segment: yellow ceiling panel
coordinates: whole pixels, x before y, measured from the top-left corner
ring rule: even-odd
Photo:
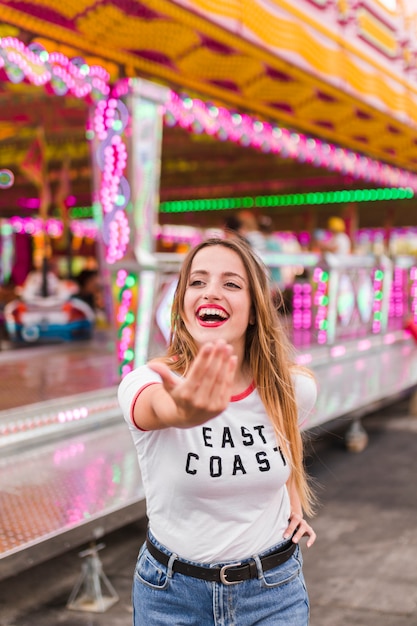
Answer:
[[[382,121],[370,123],[366,121],[361,120],[354,116],[349,116],[340,122],[340,124],[336,124],[335,126],[338,131],[344,132],[348,129],[349,136],[354,138],[359,136],[362,137],[367,137],[370,143],[374,143],[376,146],[375,136],[383,137],[387,133],[385,123]]]
[[[338,122],[343,121],[352,114],[352,107],[343,101],[332,101],[328,100],[324,97],[320,97],[317,93],[312,93],[311,98],[303,102],[297,109],[296,113],[305,117],[313,121],[326,120],[337,125]]]
[[[25,5],[23,4],[31,5],[35,4],[40,7],[50,8],[52,7],[54,11],[68,19],[72,19],[77,15],[84,12],[95,5],[95,0],[66,0],[62,1],[56,0],[20,0],[20,4]],[[9,4],[9,0],[3,0],[3,4]],[[10,4],[15,6],[15,2],[11,1]]]
[[[181,72],[192,75],[198,76],[204,80],[214,80],[231,81],[241,86],[263,72],[263,64],[258,60],[239,54],[222,55],[207,48],[199,48],[192,51],[181,59],[177,60],[176,65]]]
[[[187,26],[169,19],[160,19],[146,20],[125,15],[121,10],[111,5],[100,5],[96,9],[81,17],[77,21],[77,29],[91,40],[106,41],[106,48],[114,46],[125,50],[152,50],[173,59],[182,54],[190,48],[200,44],[200,38],[196,32]]]
[[[406,158],[409,162],[411,166],[412,163],[414,166],[417,162],[417,147],[415,144],[408,147],[410,148],[403,149],[402,154],[402,156]]]
[[[230,107],[243,109],[255,116],[295,128],[299,130],[398,164],[416,169],[414,143],[417,139],[417,90],[396,79],[393,68],[387,81],[381,66],[373,65],[370,58],[356,53],[349,41],[341,41],[340,36],[318,29],[300,19],[289,19],[278,10],[285,4],[297,11],[296,2],[275,0],[278,11],[271,13],[267,6],[275,3],[271,0],[195,0],[195,11],[173,0],[57,0],[22,0],[18,2],[0,0],[2,19],[9,24],[22,28],[28,42],[30,33],[35,34],[33,41],[44,41],[48,50],[61,50],[70,57],[78,50],[80,56],[97,59],[112,69],[112,81],[119,75],[140,76],[163,82],[176,89],[187,90]],[[239,37],[240,31],[229,30],[204,15],[207,10],[212,15],[238,21],[255,36],[252,40]],[[64,18],[60,24],[48,19],[47,7]],[[303,69],[287,60],[295,55],[303,59]],[[380,33],[372,32],[382,45],[390,45]],[[398,128],[400,133],[389,132],[388,124]],[[291,111],[279,106],[283,102],[291,106]],[[333,128],[323,125],[327,120],[333,124]],[[367,146],[357,138],[368,139]],[[64,24],[72,19],[73,27]],[[233,90],[228,82],[237,84]],[[151,16],[146,18],[148,8]]]
[[[360,119],[357,117],[353,117],[346,119],[342,126],[337,126],[336,131],[346,133],[347,128],[350,138],[354,141],[358,141],[363,143],[364,149],[368,150],[370,146],[379,153],[380,158],[395,157],[400,157],[404,163],[406,163],[405,152],[410,149],[410,137],[408,131],[395,123],[391,125],[385,116],[381,113],[372,119]]]
[[[46,156],[48,163],[54,160],[61,161],[68,156],[72,161],[81,160],[86,160],[89,156],[89,146],[87,142],[83,143],[76,143],[69,141],[53,145],[47,143],[46,152]],[[21,149],[17,148],[15,144],[8,145],[6,141],[2,146],[0,153],[0,167],[10,167],[11,165],[20,164],[27,156],[27,145]]]
[[[324,46],[323,42],[312,36],[304,24],[272,15],[268,10],[263,10],[257,2],[253,0],[250,4],[252,5],[252,13],[248,7],[246,13],[248,26],[268,49],[280,51],[286,51],[298,54],[309,63],[312,68],[326,75],[336,77],[340,76],[340,68],[344,51],[337,47],[332,48]]]
[[[0,141],[3,141],[7,139],[15,136],[16,132],[16,126],[15,124],[11,124],[8,122],[1,122],[0,125]]]
[[[394,58],[398,51],[398,43],[396,39],[394,28],[389,28],[379,20],[377,19],[375,15],[365,8],[362,7],[357,10],[357,23],[362,36],[372,42],[381,49],[387,52],[390,56]]]
[[[239,20],[241,19],[242,11],[242,0],[194,0],[193,4],[200,9],[224,18]]]
[[[249,98],[269,102],[283,101],[288,102],[291,106],[295,106],[310,96],[311,92],[311,87],[291,79],[288,81],[280,81],[263,73],[253,81],[245,85],[242,90],[242,93]]]
[[[311,37],[306,33],[302,33],[303,41],[301,50],[303,58],[313,70],[317,71],[322,75],[335,78],[340,78],[343,74],[343,66],[344,52],[339,48],[333,50],[323,45],[320,45],[318,41]]]
[[[384,150],[388,148],[392,148],[396,153],[403,153],[404,150],[408,148],[410,144],[409,139],[407,136],[400,137],[396,135],[391,133],[386,129],[382,129],[378,137],[376,139],[373,133],[370,136],[370,141],[373,141],[378,148]]]
[[[404,94],[394,90],[386,80],[385,76],[381,74],[366,72],[346,56],[344,66],[344,70],[347,82],[367,99],[375,97],[388,106],[389,110],[398,111],[404,111],[405,107],[405,98]]]

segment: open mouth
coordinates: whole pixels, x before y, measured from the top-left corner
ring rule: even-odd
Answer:
[[[229,317],[228,313],[222,308],[218,307],[200,307],[197,311],[196,316],[199,321],[202,325],[213,326],[217,326],[225,322]]]

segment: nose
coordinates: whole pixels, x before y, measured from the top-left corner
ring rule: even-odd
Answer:
[[[209,301],[216,300],[220,299],[220,297],[212,292],[206,292],[203,297],[204,297],[205,300]]]
[[[205,300],[216,300],[220,298],[220,293],[219,288],[217,283],[213,281],[209,281],[211,282],[207,282],[204,292],[203,296]]]

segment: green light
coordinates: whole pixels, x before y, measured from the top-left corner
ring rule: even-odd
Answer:
[[[92,206],[92,214],[95,221],[100,225],[101,225],[103,220],[101,203],[97,202],[94,202]]]
[[[126,324],[131,324],[133,323],[135,319],[135,314],[134,316],[133,312],[129,311],[126,315],[125,322],[126,320]]]
[[[321,301],[321,306],[327,306],[329,303],[329,297],[327,296],[322,296]]]
[[[121,131],[123,127],[123,124],[121,120],[114,120],[112,124],[112,129],[117,132]]]
[[[113,473],[113,483],[119,484],[121,482],[121,478],[122,474],[120,466],[116,465],[113,465],[112,470],[113,470],[112,475]]]
[[[133,360],[134,356],[134,351],[131,349],[127,349],[124,354],[124,358],[126,361],[130,361]]]
[[[327,330],[328,328],[328,321],[326,320],[321,320],[319,324],[320,331],[321,330]]]
[[[131,288],[135,285],[136,281],[136,278],[132,275],[130,274],[126,279],[125,281],[126,287]]]
[[[7,236],[12,234],[13,232],[13,228],[11,224],[5,222],[1,224],[0,225],[0,231],[2,235]]]
[[[70,218],[74,219],[79,218],[88,218],[94,217],[93,212],[93,207],[87,207],[72,207],[69,212],[70,216]]]
[[[161,203],[159,209],[159,213],[174,213],[219,210],[260,207],[275,207],[332,204],[355,202],[367,202],[381,200],[403,200],[413,198],[415,194],[411,188],[387,188],[323,191],[289,194],[248,197],[237,197],[189,200],[185,201],[169,201]]]
[[[329,278],[329,273],[325,271],[323,271],[320,278],[321,282],[327,282]]]
[[[378,311],[374,313],[374,320],[379,321],[383,320],[382,319],[382,313],[379,311]]]
[[[384,274],[382,270],[376,270],[375,273],[375,280],[381,281],[383,278]]]

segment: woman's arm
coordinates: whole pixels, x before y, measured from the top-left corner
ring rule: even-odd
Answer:
[[[203,346],[194,361],[186,377],[182,378],[175,376],[165,364],[156,361],[149,363],[149,367],[161,376],[162,384],[156,384],[148,386],[141,392],[136,401],[133,410],[133,420],[138,427],[144,430],[153,430],[170,427],[186,428],[202,424],[223,412],[229,403],[238,359],[232,353],[232,348],[223,341],[208,343]]]
[[[311,547],[316,539],[316,533],[303,517],[303,513],[299,496],[296,487],[295,482],[291,476],[287,482],[287,487],[289,495],[291,510],[288,527],[283,535],[285,539],[292,537],[293,543],[298,543],[303,536],[308,536],[307,544],[306,542],[307,547]]]

